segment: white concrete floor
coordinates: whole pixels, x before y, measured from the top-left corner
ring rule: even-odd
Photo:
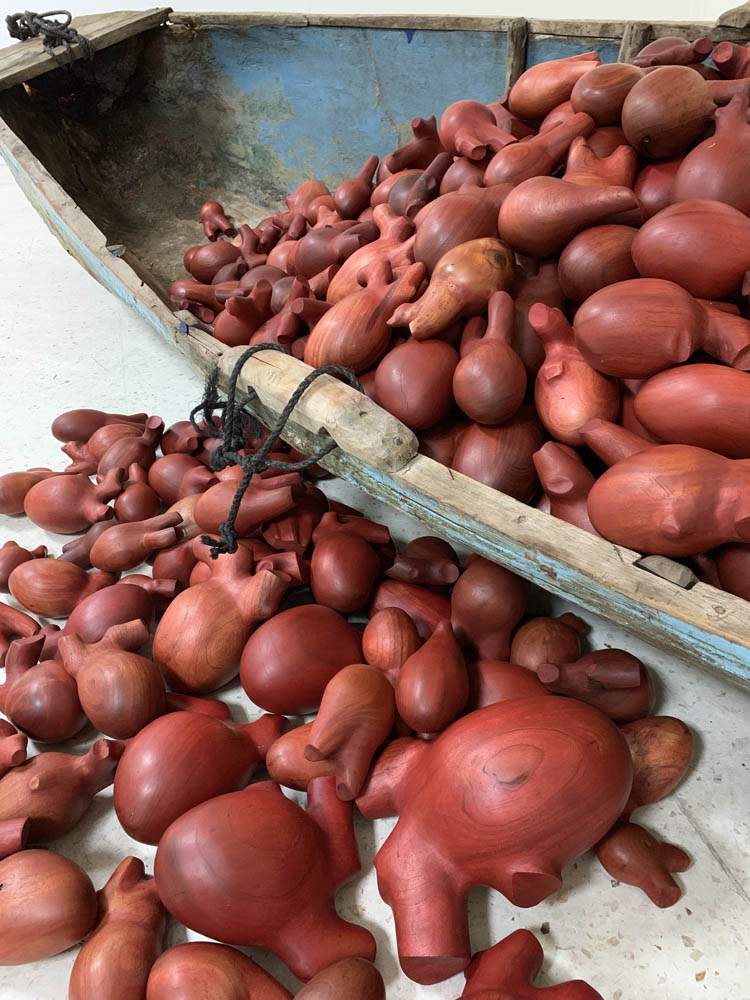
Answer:
[[[695,732],[697,748],[691,772],[673,796],[640,812],[635,818],[661,837],[681,846],[692,856],[691,868],[677,878],[685,893],[674,907],[659,911],[638,889],[614,883],[589,854],[564,873],[564,889],[543,904],[527,911],[516,909],[495,891],[475,890],[469,903],[473,949],[483,949],[520,926],[539,934],[547,954],[539,986],[579,977],[587,980],[608,1000],[750,1000],[748,931],[750,927],[750,819],[750,696],[625,634],[583,612],[592,625],[591,647],[621,646],[640,656],[658,677],[661,691],[657,712],[682,717]],[[201,395],[201,382],[181,357],[68,257],[23,198],[3,164],[0,168],[0,297],[3,321],[0,366],[5,428],[0,473],[40,464],[59,468],[64,459],[48,429],[53,416],[70,407],[88,406],[121,412],[143,410],[163,416],[167,423],[183,418]],[[399,972],[390,910],[379,898],[371,859],[393,825],[389,819],[368,824],[360,820],[357,825],[364,874],[338,895],[340,913],[367,925],[378,939],[378,966],[386,979],[389,1000],[451,1000],[461,994],[463,977],[432,987],[418,987]],[[129,839],[118,826],[108,790],[99,795],[82,824],[52,847],[86,867],[97,889],[126,854],[142,857],[150,872],[154,851]],[[37,965],[0,969],[1,1000],[60,1000],[67,996],[67,976],[76,954],[76,948]],[[328,488],[390,525],[398,539],[419,533],[417,523],[373,502],[341,483]],[[0,517],[0,543],[11,537],[26,545],[47,544],[55,556],[66,539],[45,533],[26,520]],[[236,683],[223,692],[240,721],[257,714]],[[252,949],[248,952],[292,988],[294,981],[273,956]],[[168,939],[174,943],[196,936],[172,923]],[[84,750],[95,736],[87,730],[72,748]],[[540,606],[564,610],[564,603],[539,596]]]

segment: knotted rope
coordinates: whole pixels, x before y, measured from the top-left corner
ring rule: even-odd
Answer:
[[[6,26],[11,37],[23,41],[40,35],[44,36],[44,50],[62,65],[54,49],[61,45],[65,45],[69,66],[73,63],[71,44],[78,44],[85,59],[92,60],[94,55],[93,46],[87,38],[71,27],[72,15],[69,11],[57,10],[40,14],[28,11],[6,16]],[[56,16],[61,16],[66,20],[62,22],[51,19]]]
[[[225,404],[219,399],[218,384],[218,370],[214,370],[207,380],[202,401],[190,412],[190,420],[195,430],[202,435],[223,440],[211,455],[210,466],[214,472],[238,464],[244,470],[226,520],[219,528],[219,542],[207,535],[202,537],[202,542],[210,548],[213,560],[221,554],[236,552],[238,545],[238,536],[235,524],[241,504],[253,476],[271,468],[293,471],[300,471],[317,462],[338,447],[333,439],[321,447],[315,454],[297,462],[282,462],[268,457],[299,400],[315,379],[322,375],[329,374],[344,377],[357,391],[362,391],[361,384],[351,369],[338,365],[329,365],[318,367],[302,380],[290,397],[265,441],[255,453],[248,455],[241,454],[248,419],[252,420],[259,431],[259,424],[245,408],[245,403],[237,401],[237,380],[246,362],[259,351],[272,350],[286,353],[279,344],[259,344],[251,347],[240,356],[231,373]],[[214,423],[214,416],[220,416],[221,430]],[[197,421],[200,415],[204,425],[200,427]]]

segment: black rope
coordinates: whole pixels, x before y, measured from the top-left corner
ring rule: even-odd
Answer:
[[[236,552],[238,545],[238,537],[235,524],[242,500],[253,476],[271,468],[293,471],[302,471],[334,450],[336,443],[332,440],[320,448],[315,454],[297,462],[283,462],[270,458],[269,454],[301,397],[313,381],[321,375],[330,374],[345,378],[356,390],[362,391],[361,384],[351,369],[340,365],[328,365],[317,368],[302,380],[290,397],[265,441],[255,453],[248,455],[239,454],[245,441],[246,419],[250,416],[243,402],[237,402],[237,380],[247,360],[260,351],[273,350],[286,353],[279,344],[260,344],[249,348],[240,356],[231,373],[225,404],[219,400],[218,370],[214,370],[208,378],[201,403],[190,412],[190,420],[195,430],[205,436],[222,439],[222,443],[211,455],[210,463],[212,470],[217,471],[238,464],[243,472],[226,520],[219,528],[219,542],[207,535],[202,537],[202,542],[211,548],[211,556],[214,560],[221,554]],[[215,427],[213,418],[219,414],[222,428]],[[196,422],[200,414],[203,418],[203,426]]]
[[[57,10],[40,14],[28,11],[6,16],[6,26],[11,37],[23,41],[40,35],[44,36],[44,50],[61,63],[53,49],[61,45],[65,44],[69,67],[73,62],[71,45],[77,43],[80,47],[83,57],[89,61],[93,59],[94,53],[93,46],[87,38],[71,27],[72,15],[69,11]],[[51,19],[58,15],[64,18],[62,22]]]

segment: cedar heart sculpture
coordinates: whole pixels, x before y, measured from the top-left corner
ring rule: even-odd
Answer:
[[[401,739],[398,756],[391,750],[388,777],[377,782],[377,762],[358,804],[367,819],[398,812],[400,820],[375,858],[380,894],[393,908],[401,967],[410,978],[424,984],[436,983],[468,967],[471,955],[465,897],[474,885],[488,885],[501,891],[515,906],[534,906],[561,887],[561,868],[596,843],[611,828],[625,806],[632,784],[632,764],[626,741],[611,721],[596,709],[574,700],[530,697],[493,704],[455,722],[432,745]]]
[[[600,994],[583,981],[577,980],[548,987],[535,987],[531,984],[541,970],[543,958],[543,951],[538,941],[529,930],[519,929],[490,948],[477,954],[466,971],[466,984],[461,1000],[541,1000],[602,1000]]]
[[[335,911],[334,899],[337,889],[359,871],[359,860],[352,827],[352,806],[337,799],[333,777],[314,778],[309,784],[307,812],[285,797],[277,785],[268,781],[202,803],[180,817],[166,831],[159,844],[154,867],[158,895],[171,914],[191,928],[228,943],[266,947],[274,951],[300,979],[308,980],[334,962],[347,957],[375,958],[375,942],[368,930],[342,920]]]

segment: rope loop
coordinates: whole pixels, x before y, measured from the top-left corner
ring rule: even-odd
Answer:
[[[40,35],[44,36],[44,50],[60,64],[55,48],[65,44],[69,67],[73,62],[71,45],[77,43],[80,47],[83,57],[89,61],[93,59],[94,53],[93,47],[89,40],[74,28],[70,27],[72,16],[71,12],[64,10],[55,10],[40,14],[27,11],[6,16],[6,26],[11,37],[23,41]],[[63,17],[64,21],[52,20],[57,16]]]
[[[254,475],[259,474],[270,468],[288,471],[300,471],[317,462],[335,449],[336,443],[332,440],[321,447],[315,454],[296,462],[282,462],[269,457],[272,447],[282,432],[293,410],[308,387],[320,376],[329,374],[343,378],[358,391],[362,391],[361,384],[352,370],[340,365],[326,365],[315,369],[302,380],[290,397],[262,445],[253,454],[241,455],[249,419],[253,422],[256,435],[260,430],[260,425],[246,409],[244,401],[237,401],[237,382],[242,369],[248,360],[260,351],[273,350],[287,353],[281,345],[268,343],[251,346],[239,357],[231,373],[225,404],[219,399],[218,370],[213,371],[207,380],[202,401],[190,413],[191,424],[200,435],[221,439],[222,443],[212,453],[210,461],[211,470],[218,471],[237,464],[244,470],[226,520],[220,527],[218,541],[208,536],[202,536],[202,542],[210,547],[211,559],[238,550],[238,536],[235,524],[242,501]],[[221,429],[216,426],[215,417],[220,419]]]

